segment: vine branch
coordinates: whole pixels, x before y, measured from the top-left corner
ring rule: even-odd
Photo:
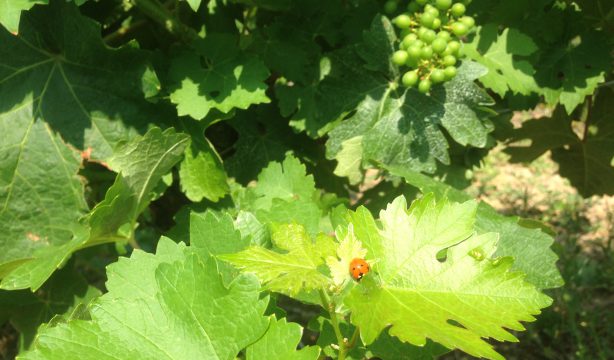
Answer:
[[[142,12],[147,16],[164,27],[168,31],[172,34],[177,36],[183,40],[188,42],[198,37],[196,31],[183,23],[161,4],[156,0],[131,0],[132,3]]]

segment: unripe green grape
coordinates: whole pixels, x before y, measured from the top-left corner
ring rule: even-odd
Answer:
[[[433,22],[432,26],[431,27],[432,29],[436,29],[440,28],[442,24],[440,19],[437,17],[436,17]]]
[[[426,26],[424,27],[430,28],[433,24],[435,17],[429,13],[423,13],[420,18],[420,21],[421,25]]]
[[[420,54],[420,58],[426,60],[431,59],[433,55],[433,51],[431,47],[430,46],[426,46],[422,48]]]
[[[397,9],[397,5],[396,1],[392,0],[388,0],[384,5],[384,12],[388,14],[390,14],[394,13]]]
[[[412,46],[416,46],[420,48],[424,46],[425,44],[422,40],[418,39],[416,40],[415,40],[413,44],[412,45]]]
[[[418,87],[418,91],[425,94],[429,92],[431,87],[431,81],[428,79],[424,79],[420,81]]]
[[[400,66],[405,64],[408,59],[408,54],[406,51],[402,50],[398,50],[393,53],[392,58],[393,63]]]
[[[461,23],[465,25],[466,26],[468,30],[474,27],[475,23],[475,21],[472,17],[468,16],[462,16],[464,17],[460,18]]]
[[[425,42],[423,43],[429,44],[433,42],[436,38],[436,33],[432,30],[428,30],[421,33],[420,39]]]
[[[428,31],[429,29],[425,27],[421,27],[417,30],[416,34],[417,32],[418,37],[421,37],[425,34],[424,33]]]
[[[451,41],[448,43],[448,47],[446,50],[447,53],[449,50],[449,54],[453,55],[458,54],[458,50],[459,51],[461,46],[460,42],[456,41]]]
[[[429,1],[427,0],[416,0],[416,3],[420,5],[424,5]]]
[[[458,36],[462,36],[468,33],[468,28],[463,23],[459,22],[456,22],[452,24],[451,27],[453,33]]]
[[[410,33],[404,37],[401,43],[401,47],[405,49],[409,48],[418,38],[418,36],[414,33]]]
[[[402,81],[403,85],[407,87],[411,87],[415,85],[418,81],[419,79],[418,72],[415,70],[411,71],[409,71],[405,73],[402,77]]]
[[[413,33],[412,29],[408,28],[404,29],[400,32],[400,38],[403,38],[411,33]]]
[[[410,46],[406,51],[408,55],[408,59],[414,60],[418,60],[420,58],[421,52],[421,48],[418,46],[414,45]]]
[[[431,72],[430,79],[431,79],[433,83],[440,83],[444,81],[445,81],[445,75],[444,70],[439,69],[435,69]]]
[[[428,13],[432,15],[434,17],[438,17],[439,15],[439,10],[433,6],[429,4],[424,7],[424,13]]]
[[[450,33],[447,31],[443,30],[437,33],[437,37],[441,38],[447,41],[449,41],[451,37]]]
[[[461,3],[456,3],[452,6],[451,11],[452,15],[456,17],[460,17],[461,16],[465,13],[466,9],[465,5]]]
[[[435,5],[438,9],[443,10],[447,10],[452,4],[452,0],[436,0],[435,3]]]
[[[449,80],[455,77],[457,73],[457,71],[455,67],[453,66],[449,66],[444,69],[445,80]]]
[[[442,60],[442,63],[446,66],[451,66],[455,65],[457,60],[455,56],[451,55],[445,55]]]
[[[401,14],[394,18],[392,21],[398,28],[403,29],[407,28],[410,26],[411,22],[411,17],[406,14]]]
[[[431,46],[434,52],[440,54],[445,51],[445,50],[447,46],[447,41],[441,38],[437,37],[431,44]]]

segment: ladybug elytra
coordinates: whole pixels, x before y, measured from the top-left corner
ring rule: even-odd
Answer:
[[[357,281],[360,281],[364,275],[366,275],[370,270],[369,264],[363,259],[358,258],[354,258],[350,263],[350,273],[353,279]]]

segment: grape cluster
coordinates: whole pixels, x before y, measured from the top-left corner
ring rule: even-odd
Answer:
[[[453,0],[413,0],[408,4],[407,11],[395,17],[392,22],[400,31],[400,40],[399,48],[392,56],[392,61],[398,66],[408,68],[401,77],[402,85],[409,87],[417,86],[420,92],[426,93],[430,91],[432,84],[442,83],[455,77],[457,72],[456,66],[461,45],[460,39],[467,34],[476,25],[473,18],[465,15],[466,8],[462,2],[453,3]],[[389,13],[395,13],[398,7],[397,0],[390,0],[385,3],[385,11]]]

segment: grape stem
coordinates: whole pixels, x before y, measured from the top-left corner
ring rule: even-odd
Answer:
[[[142,12],[147,16],[164,27],[169,32],[187,42],[196,39],[198,35],[195,30],[186,25],[176,18],[172,13],[156,0],[131,0],[132,3]]]
[[[343,335],[340,329],[339,322],[336,311],[336,306],[333,300],[329,296],[325,289],[321,289],[319,292],[323,307],[328,311],[335,335],[337,339],[338,351],[338,360],[345,360],[348,352],[352,349],[356,342],[359,332],[357,327],[352,337],[352,339],[348,341]]]

